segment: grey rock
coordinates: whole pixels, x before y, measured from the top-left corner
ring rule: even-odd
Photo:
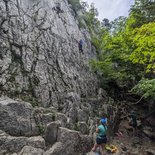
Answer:
[[[101,88],[98,90],[98,96],[97,94],[98,101],[102,102],[102,104],[103,104],[107,103],[108,99],[107,96],[107,92]]]
[[[43,154],[46,155],[65,155],[63,154],[67,155],[65,152],[65,148],[63,143],[59,142],[57,142],[51,147],[53,148],[51,148]]]
[[[89,132],[88,125],[84,122],[78,122],[78,127],[79,131],[83,134],[88,134]]]
[[[24,146],[23,148],[18,155],[43,155],[44,152],[45,151],[39,148],[35,148],[31,146]]]
[[[144,128],[143,126],[143,131],[145,135],[146,135],[150,138],[154,139],[155,137],[155,133],[151,127],[147,126],[145,126]]]
[[[155,149],[147,149],[146,151],[147,155],[155,155]]]
[[[89,66],[89,61],[92,57],[96,58],[96,52],[93,50],[90,42],[88,33],[83,33],[79,28],[77,22],[71,12],[73,11],[68,5],[67,0],[60,1],[58,0],[53,1],[49,0],[26,0],[7,4],[10,9],[9,12],[12,16],[16,15],[16,20],[12,18],[12,26],[7,23],[3,24],[1,28],[7,29],[10,39],[14,43],[11,50],[9,45],[9,41],[5,39],[6,35],[7,34],[1,33],[0,41],[4,47],[2,54],[3,58],[0,62],[1,72],[0,83],[7,94],[20,97],[25,100],[30,100],[34,105],[39,103],[38,102],[44,106],[54,106],[55,108],[59,108],[59,103],[64,100],[68,93],[73,92],[81,96],[91,96],[96,94],[96,90],[98,87],[98,80],[95,74],[91,70]],[[0,1],[1,11],[2,16],[0,20],[1,21],[8,16],[7,15],[4,1]],[[80,55],[78,47],[78,42],[81,38],[85,40],[84,45],[84,53]],[[56,4],[60,2],[62,12],[58,13],[56,9]],[[37,99],[37,103],[33,103],[32,97]],[[12,29],[13,28],[14,33],[12,36]]]
[[[60,125],[58,122],[53,122],[49,124],[48,124],[46,129],[45,132],[45,141],[50,144],[53,145],[57,140],[58,133],[58,129]]]
[[[41,120],[44,125],[45,126],[50,123],[54,121],[55,121],[55,113],[49,113],[47,114],[43,114],[42,116],[42,120]]]
[[[45,140],[40,136],[36,136],[38,137],[31,137],[27,139],[27,145],[30,146],[34,147],[35,148],[39,148],[44,149],[45,147]]]
[[[80,121],[83,122],[81,121],[88,122],[89,116],[89,110],[85,108],[86,109],[79,109],[78,112],[78,121]]]
[[[5,131],[11,135],[18,136],[30,136],[38,134],[36,125],[32,115],[33,108],[30,103],[25,102],[21,101],[16,101],[11,99],[7,97],[3,97],[1,98],[0,99],[0,129]]]
[[[80,133],[76,131],[71,130],[64,128],[60,127],[58,131],[58,140],[56,141],[62,142],[60,143],[64,144],[65,150],[66,155],[70,155],[75,153],[76,152],[78,154],[82,153],[86,153],[90,151],[92,146],[93,146],[93,138],[89,136],[84,135],[80,135]]]
[[[61,113],[57,113],[56,116],[56,121],[58,121],[62,127],[66,127],[67,123],[67,119],[66,115]]]
[[[44,148],[45,146],[45,142],[43,138],[39,136],[37,137],[33,137],[29,138],[25,137],[16,137],[10,136],[4,132],[2,130],[0,133],[0,153],[3,152],[5,152],[5,154],[8,153],[19,153],[17,152],[21,151],[22,148],[27,145],[28,146],[30,146],[38,148]]]

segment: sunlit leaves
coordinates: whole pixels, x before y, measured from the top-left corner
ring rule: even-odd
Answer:
[[[152,97],[154,98],[155,96],[155,79],[151,79],[151,80],[143,78],[132,90],[132,92],[133,92],[142,96],[145,98]]]
[[[133,63],[138,63],[143,65],[146,66],[146,72],[154,72],[155,70],[155,23],[148,23],[150,24],[146,24],[139,28],[136,28],[134,31],[134,36],[133,40],[135,45],[135,49],[133,51],[130,57],[130,61],[131,59]]]

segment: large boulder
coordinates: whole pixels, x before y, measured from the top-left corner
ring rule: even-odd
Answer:
[[[88,134],[89,132],[88,125],[84,122],[78,122],[78,130],[83,134]]]
[[[65,148],[64,144],[60,142],[56,142],[49,150],[44,153],[44,155],[65,155],[63,154],[67,155],[65,152]]]
[[[146,151],[147,155],[155,155],[155,149],[153,148],[148,149]]]
[[[27,138],[29,137],[16,137],[10,136],[4,132],[2,131],[0,131],[0,153],[4,152],[3,153],[5,154],[10,153],[17,153],[25,146],[32,146],[32,147],[45,149],[45,142],[43,138],[41,136],[33,137]]]
[[[46,129],[45,132],[45,141],[50,144],[53,145],[57,140],[58,133],[58,129],[60,126],[59,122],[53,122],[49,124],[48,124]]]
[[[35,148],[31,146],[24,146],[23,148],[18,155],[43,155],[44,152],[45,151],[39,148]]]
[[[32,136],[38,134],[38,130],[34,119],[32,115],[33,111],[33,108],[31,104],[26,102],[13,100],[7,97],[3,97],[1,98],[0,99],[0,130],[3,130],[11,135],[18,136]]]
[[[68,119],[65,114],[59,113],[57,113],[56,116],[55,120],[56,119],[57,122],[58,120],[61,126],[62,127],[66,127],[67,125],[67,119]]]
[[[65,155],[71,155],[76,153],[78,154],[82,153],[86,153],[90,151],[93,145],[93,138],[89,136],[83,135],[82,136],[79,132],[75,131],[60,127],[58,131],[58,137],[57,141],[61,142],[64,146],[65,150],[63,151],[65,151]]]
[[[144,126],[143,129],[144,134],[150,138],[153,139],[155,139],[155,133],[152,128],[148,126]]]

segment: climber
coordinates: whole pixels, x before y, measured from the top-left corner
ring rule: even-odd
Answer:
[[[96,132],[98,133],[96,140],[96,142],[93,147],[92,150],[94,153],[98,147],[100,147],[100,151],[103,155],[103,148],[107,141],[106,133],[107,131],[107,124],[106,126],[107,122],[105,119],[101,119],[100,121],[100,125],[96,128]]]
[[[82,39],[80,39],[79,44],[79,52],[83,53],[83,45],[84,43]]]
[[[136,112],[135,111],[131,111],[130,118],[131,116],[131,120],[129,124],[130,125],[131,125],[133,129],[133,136],[136,136],[137,132],[137,119]]]

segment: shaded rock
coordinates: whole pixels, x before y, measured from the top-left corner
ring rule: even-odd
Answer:
[[[88,134],[89,132],[88,125],[84,122],[78,122],[78,127],[79,131],[83,134]]]
[[[123,151],[127,151],[128,150],[126,146],[121,146],[121,148]]]
[[[137,149],[136,151],[130,152],[130,155],[139,155],[139,151]]]
[[[0,145],[1,143],[0,148],[1,152],[11,153],[18,152],[26,145],[27,141],[28,138],[24,137],[13,137],[8,135],[4,133],[5,134],[1,134],[0,137]]]
[[[57,113],[56,116],[55,120],[56,118],[56,122],[57,120],[60,124],[60,126],[65,127],[66,127],[67,123],[67,119],[66,115],[61,113]]]
[[[20,151],[21,151],[22,148],[27,145],[28,146],[30,146],[38,148],[44,148],[45,146],[45,142],[43,138],[39,136],[37,137],[33,137],[29,138],[25,137],[16,137],[10,136],[4,132],[1,131],[0,134],[0,153],[3,152],[5,152],[5,154],[8,153],[16,153]]]
[[[131,146],[140,145],[142,144],[142,140],[140,138],[136,137],[134,137],[132,144],[133,145]]]
[[[147,155],[155,155],[155,149],[147,149],[146,151]]]
[[[23,148],[18,155],[43,155],[44,151],[44,150],[37,148],[35,148],[31,146],[24,146]]]
[[[45,155],[65,155],[63,154],[67,155],[65,152],[65,148],[63,143],[59,142],[55,143],[52,147],[53,148],[51,148],[47,151],[43,154]]]
[[[35,148],[40,148],[44,149],[45,147],[45,140],[40,136],[36,136],[38,137],[31,137],[27,139],[27,145],[30,146],[34,147]]]
[[[147,155],[155,155],[155,149],[153,148],[148,149],[146,151]]]
[[[155,128],[155,115],[154,117],[150,117],[145,120],[149,123],[149,125]]]
[[[86,109],[79,109],[78,112],[78,121],[83,122],[88,122],[89,116],[89,110],[85,108]]]
[[[101,88],[98,90],[98,94],[97,97],[98,101],[102,102],[102,104],[103,104],[107,103],[108,99],[107,96],[107,92]]]
[[[143,130],[144,134],[148,136],[150,138],[155,139],[155,133],[151,127],[144,127]]]
[[[60,125],[58,122],[53,122],[49,124],[48,124],[45,131],[45,141],[50,144],[53,145],[57,140],[58,133],[58,129]]]
[[[90,151],[92,146],[93,146],[93,138],[89,136],[81,135],[80,136],[79,132],[75,131],[60,127],[58,131],[58,141],[64,144],[65,150],[66,155],[70,155],[75,153],[76,151],[77,155],[79,153],[86,153]]]
[[[30,136],[38,134],[38,130],[32,115],[33,109],[32,105],[29,103],[21,101],[16,101],[11,99],[7,97],[3,97],[1,98],[0,99],[0,129],[5,131],[11,135],[18,136]]]
[[[45,126],[50,123],[54,121],[55,121],[55,113],[49,113],[47,114],[43,114],[42,117],[42,121],[41,119],[42,122]]]
[[[65,146],[66,154],[72,153],[77,151],[74,151],[77,149],[77,145],[78,145],[80,140],[80,136],[79,132],[75,131],[60,127],[58,131],[58,141],[64,144]]]
[[[65,98],[64,99],[64,105],[63,114],[64,112],[67,116],[68,118],[69,116],[69,121],[68,123],[71,129],[74,129],[74,124],[78,123],[77,122],[77,112],[79,108],[80,102],[80,97],[77,93],[71,92],[69,93],[67,93]]]

